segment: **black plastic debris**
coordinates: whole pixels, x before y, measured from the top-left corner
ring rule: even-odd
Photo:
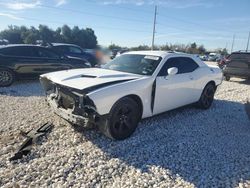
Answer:
[[[32,146],[32,145],[39,137],[43,136],[47,133],[53,128],[53,124],[51,123],[46,123],[37,129],[28,131],[29,132],[21,132],[21,133],[26,139],[14,155],[14,156],[9,159],[11,161],[17,160],[22,158],[24,156],[30,153]]]

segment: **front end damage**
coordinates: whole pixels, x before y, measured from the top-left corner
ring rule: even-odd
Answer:
[[[48,103],[52,108],[55,113],[59,116],[72,124],[79,125],[84,127],[89,128],[96,124],[100,121],[101,117],[96,111],[96,107],[93,101],[82,91],[75,89],[67,87],[54,83],[45,77],[42,77],[40,80],[42,85],[44,88],[46,95],[46,99]]]

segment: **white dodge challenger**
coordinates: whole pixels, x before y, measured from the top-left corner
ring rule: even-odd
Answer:
[[[223,76],[219,68],[215,67],[210,67],[199,59],[191,55],[181,53],[158,51],[142,51],[138,52],[131,52],[124,54],[108,63],[101,68],[97,68],[75,69],[50,73],[42,75],[40,79],[46,93],[46,99],[56,114],[73,124],[84,126],[84,127],[97,126],[101,132],[110,138],[120,140],[129,137],[135,130],[140,120],[149,117],[183,106],[190,104],[195,104],[201,108],[208,109],[212,104],[217,86],[221,84]]]

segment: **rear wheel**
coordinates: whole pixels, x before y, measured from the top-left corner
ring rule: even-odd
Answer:
[[[5,87],[9,86],[13,83],[15,79],[15,75],[11,70],[5,69],[0,69],[0,87]]]
[[[117,140],[122,140],[127,138],[132,135],[134,131],[135,131],[140,120],[140,113],[139,106],[133,99],[126,97],[121,99],[117,102],[115,104],[112,108],[110,112],[109,117],[106,122],[106,123],[99,126],[99,128],[102,133],[110,138]]]
[[[216,87],[213,85],[215,84],[209,83],[204,89],[200,98],[198,102],[198,107],[203,108],[201,109],[206,109],[210,108],[210,107],[212,104],[214,99],[214,95],[216,90]]]

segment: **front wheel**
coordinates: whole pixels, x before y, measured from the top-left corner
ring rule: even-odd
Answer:
[[[210,108],[213,102],[214,98],[215,90],[216,92],[216,86],[215,88],[214,84],[211,83],[207,85],[206,86],[203,91],[201,96],[198,102],[198,107],[203,109],[207,109]]]
[[[122,140],[127,138],[132,135],[134,131],[135,131],[140,120],[140,112],[138,104],[132,99],[127,97],[120,99],[119,101],[115,103],[110,112],[109,117],[105,123],[99,126],[100,131],[109,138],[117,140]]]
[[[11,70],[5,69],[0,69],[0,87],[5,87],[9,86],[13,83],[15,79],[15,75]]]

